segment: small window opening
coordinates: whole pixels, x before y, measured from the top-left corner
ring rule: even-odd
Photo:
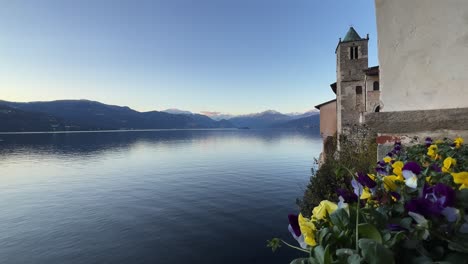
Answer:
[[[358,57],[358,46],[352,46],[354,47],[349,47],[350,57],[351,60],[358,59],[359,55]]]
[[[379,91],[379,82],[378,81],[374,81],[373,86],[373,90],[375,91]]]
[[[362,86],[356,86],[356,94],[360,95],[361,93],[362,95]]]
[[[375,108],[375,112],[380,112],[380,106],[378,106]]]

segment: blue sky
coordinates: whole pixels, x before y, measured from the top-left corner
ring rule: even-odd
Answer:
[[[0,10],[0,100],[29,101],[64,99],[89,99],[111,104],[124,105],[142,111],[176,108],[194,111],[216,111],[235,114],[241,114],[273,109],[283,112],[299,112],[312,109],[314,105],[333,98],[329,85],[336,80],[335,50],[338,39],[344,36],[351,24],[363,38],[369,32],[369,66],[377,65],[377,41],[374,0],[326,0],[155,0],[150,1],[116,0],[61,0],[4,1]]]

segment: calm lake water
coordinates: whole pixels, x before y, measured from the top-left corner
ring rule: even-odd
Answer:
[[[310,176],[310,169],[321,148],[320,136],[311,132],[252,130],[181,130],[167,131],[32,134],[0,135],[0,263],[61,263],[259,263],[286,263],[297,254],[294,250],[283,247],[276,253],[265,247],[267,238],[282,237],[294,243],[287,230],[287,213],[297,212],[295,199],[301,196]]]

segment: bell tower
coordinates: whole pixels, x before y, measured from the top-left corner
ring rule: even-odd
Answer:
[[[337,66],[336,70],[337,76],[337,132],[340,134],[346,131],[347,127],[359,124],[360,114],[365,112],[365,75],[364,70],[368,69],[368,45],[369,37],[361,38],[354,28],[350,27],[344,38],[339,40],[336,50]]]

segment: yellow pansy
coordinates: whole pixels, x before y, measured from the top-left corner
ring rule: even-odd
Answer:
[[[396,183],[395,182],[400,180],[398,176],[394,175],[389,175],[391,176],[387,176],[383,177],[384,187],[387,191],[396,191],[397,187],[398,187]]]
[[[298,219],[300,230],[304,238],[304,242],[308,245],[310,246],[314,246],[317,244],[315,238],[316,227],[315,226],[313,222],[299,214]]]
[[[363,200],[371,198],[371,193],[370,193],[368,188],[366,187],[364,187],[361,195],[360,198],[361,199]]]
[[[443,162],[443,166],[442,171],[445,172],[449,172],[451,167],[453,166],[451,165],[456,165],[456,160],[451,157],[447,157]]]
[[[391,157],[387,156],[383,158],[383,161],[386,163],[390,163],[392,159]]]
[[[315,220],[321,220],[323,219],[332,213],[338,208],[337,204],[334,203],[327,200],[322,200],[319,205],[314,208],[312,212],[312,218]]]
[[[464,171],[464,172],[455,173],[451,173],[452,177],[453,177],[453,181],[457,184],[461,184],[460,189],[460,190],[463,189],[468,188],[468,172]]]
[[[401,161],[396,161],[393,165],[392,163],[393,172],[396,176],[397,175],[399,180],[403,181],[404,179],[402,175],[402,169],[404,165],[405,164]]]
[[[456,148],[460,148],[461,146],[464,142],[463,138],[459,137],[458,137],[454,140],[455,146]]]
[[[428,147],[428,150],[427,155],[434,159],[435,159],[437,155],[438,147],[437,145],[433,144]]]

